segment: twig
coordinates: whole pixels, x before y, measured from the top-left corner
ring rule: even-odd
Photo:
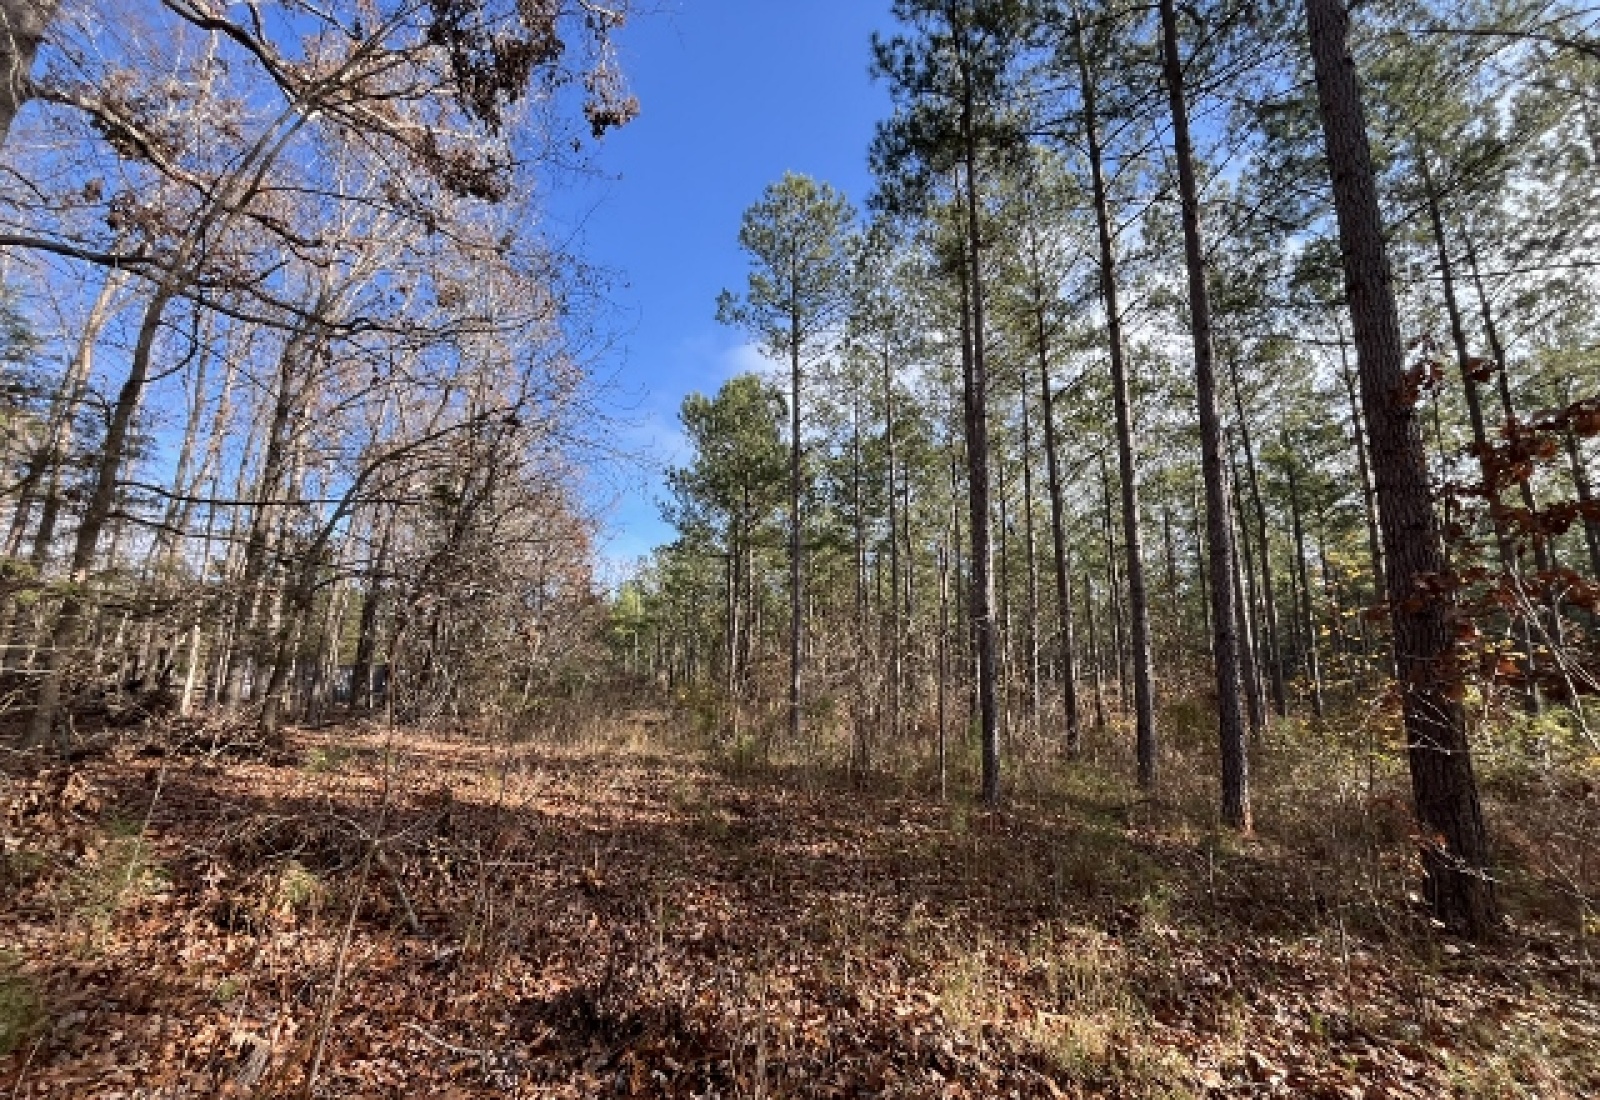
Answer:
[[[446,1041],[414,1023],[408,1021],[403,1022],[401,1026],[417,1034],[422,1038],[433,1045],[449,1053],[463,1057],[472,1057],[487,1061],[493,1051],[460,1046]]]
[[[419,919],[404,887],[399,872],[390,861],[382,848],[375,848],[377,862],[390,878],[402,906],[408,931],[414,935],[422,935],[422,929]]]
[[[363,861],[361,874],[337,952],[333,977],[320,1022],[317,1040],[303,1095],[306,1100],[312,1100],[341,986],[354,925],[357,917],[376,849],[374,844]]]
[[[30,1050],[28,1057],[24,1063],[15,1082],[11,1095],[13,1100],[21,1095],[20,1091],[27,1072],[44,1040],[44,1036],[40,1035],[35,1041]]]
[[[303,1092],[304,1100],[312,1100],[341,986],[354,927],[371,869],[376,857],[382,854],[375,834],[369,842],[366,856],[363,860],[360,877],[336,956],[334,973],[319,1026],[317,1041]],[[391,729],[390,744],[386,746],[384,779],[378,833],[382,832],[390,800],[393,733]]]

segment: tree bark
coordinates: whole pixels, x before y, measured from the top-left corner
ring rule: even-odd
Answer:
[[[1358,381],[1348,362],[1343,330],[1340,325],[1341,375],[1350,405],[1352,429],[1363,501],[1363,515],[1367,531],[1373,599],[1376,603],[1383,599],[1385,570],[1376,504],[1376,494],[1372,479],[1367,448],[1365,423],[1361,411],[1357,388]]]
[[[1320,650],[1309,578],[1297,461],[1286,432],[1281,441],[1286,455],[1292,531],[1296,555],[1296,575],[1298,579],[1300,632],[1304,642],[1312,697],[1313,715],[1320,720],[1324,715],[1324,705]]]
[[[803,454],[801,403],[802,356],[800,309],[795,304],[790,314],[790,427],[791,431],[788,540],[790,605],[788,709],[788,728],[791,744],[798,746],[802,730],[801,687],[804,656],[803,579],[802,556],[803,543],[801,510]]]
[[[1127,647],[1125,639],[1123,606],[1120,597],[1121,579],[1117,566],[1118,547],[1116,541],[1112,481],[1102,452],[1100,459],[1102,498],[1101,520],[1106,570],[1107,612],[1110,629],[1110,665],[1116,679],[1119,709],[1126,710],[1129,681]]]
[[[896,415],[891,354],[886,347],[881,356],[884,413],[890,565],[890,594],[887,621],[888,644],[886,653],[888,686],[888,733],[892,744],[898,745],[901,727],[901,687],[903,676],[903,645],[905,632],[902,623],[902,568],[900,548],[900,514],[897,483],[898,464]]]
[[[197,276],[196,264],[202,261],[203,247],[212,230],[225,227],[260,188],[270,168],[311,114],[298,107],[282,115],[255,144],[181,240],[167,267],[156,277],[153,295],[143,314],[131,356],[129,371],[112,410],[85,510],[76,535],[68,579],[72,587],[56,615],[50,632],[49,647],[26,737],[29,743],[42,745],[52,738],[69,648],[77,642],[88,597],[86,585],[97,555],[99,538],[113,512],[118,493],[118,483],[135,416],[140,405],[166,308]]]
[[[1053,563],[1060,633],[1061,672],[1067,752],[1075,758],[1081,751],[1081,724],[1078,699],[1070,552],[1065,533],[1065,509],[1049,367],[1047,333],[1043,309],[1036,311],[1036,335],[1038,348],[1044,439],[1047,463],[1047,477],[1050,500]]]
[[[1248,537],[1238,521],[1243,511],[1237,490],[1237,479],[1230,477],[1228,491],[1229,521],[1238,533],[1230,566],[1233,577],[1235,615],[1240,633],[1240,653],[1248,721],[1252,737],[1259,739],[1266,726],[1266,697],[1256,653],[1253,617],[1246,601],[1246,587],[1241,548],[1248,548]]]
[[[1092,577],[1086,571],[1083,581],[1090,667],[1092,675],[1092,691],[1096,729],[1103,729],[1106,724],[1103,672]]]
[[[1026,578],[1026,619],[1023,640],[1027,698],[1027,713],[1030,729],[1038,729],[1040,705],[1039,584],[1034,500],[1031,410],[1028,389],[1025,377],[1019,390],[1022,461],[1022,497]]]
[[[964,246],[960,267],[963,338],[963,422],[967,454],[971,583],[969,597],[977,672],[975,688],[981,740],[981,795],[986,806],[998,806],[1000,795],[1000,718],[997,696],[998,664],[991,522],[990,447],[988,428],[988,363],[986,343],[985,292],[982,267],[983,246],[978,174],[977,93],[965,29],[952,17],[960,84],[959,122]]]
[[[1146,791],[1155,788],[1158,776],[1155,706],[1149,617],[1140,528],[1137,467],[1133,445],[1131,399],[1124,354],[1122,324],[1116,277],[1116,261],[1099,128],[1095,82],[1084,46],[1081,20],[1074,17],[1073,26],[1082,87],[1084,123],[1099,247],[1100,287],[1106,315],[1120,473],[1128,594],[1131,623],[1138,783]]]
[[[1448,926],[1470,936],[1489,935],[1498,921],[1486,836],[1468,744],[1446,598],[1426,588],[1445,569],[1443,550],[1429,486],[1425,451],[1412,403],[1406,399],[1404,354],[1366,125],[1354,61],[1348,47],[1349,15],[1341,0],[1306,0],[1305,6],[1360,377],[1363,407],[1369,430],[1387,572],[1386,578],[1415,807],[1426,837],[1422,854],[1428,897],[1437,916]]]
[[[976,658],[975,700],[979,721],[982,763],[981,795],[986,805],[995,806],[999,801],[1000,737],[997,691],[998,661],[995,619],[987,409],[987,365],[983,351],[982,294],[976,266],[980,259],[977,206],[973,176],[966,179],[969,246],[960,266],[963,307],[963,419],[967,455],[970,555],[969,616]]]
[[[291,422],[300,400],[293,381],[296,364],[310,336],[304,328],[294,331],[280,353],[274,398],[265,449],[244,550],[234,609],[234,633],[217,702],[227,708],[242,700],[247,660],[257,651],[259,621],[267,606],[264,584],[268,567],[273,520],[278,513],[276,497],[289,461]]]
[[[177,292],[170,279],[147,304],[130,361],[129,372],[112,411],[90,495],[75,538],[68,578],[71,587],[57,613],[48,644],[48,651],[27,735],[29,745],[44,746],[52,739],[70,647],[77,641],[82,620],[89,603],[88,580],[97,555],[99,539],[114,510],[120,472],[136,412],[142,396],[164,311]]]
[[[860,392],[854,391],[851,412],[851,493],[854,516],[853,528],[855,567],[855,624],[858,666],[853,676],[857,698],[854,722],[856,729],[855,764],[863,774],[870,765],[870,720],[868,701],[868,675],[866,670],[871,667],[869,632],[869,603],[867,579],[868,562],[862,464]]]
[[[60,6],[60,0],[0,0],[0,149],[4,146],[18,110],[33,96],[32,72],[38,49]]]
[[[1565,441],[1573,483],[1578,501],[1584,506],[1584,517],[1583,526],[1588,553],[1591,579],[1600,579],[1600,521],[1593,514],[1595,499],[1577,433],[1569,430],[1566,434]]]
[[[1221,808],[1223,820],[1233,828],[1249,832],[1251,823],[1245,730],[1240,705],[1239,643],[1236,627],[1232,537],[1224,469],[1222,428],[1217,406],[1212,329],[1198,191],[1173,0],[1160,0],[1165,76],[1173,125],[1173,143],[1178,172],[1195,364],[1195,372],[1206,503],[1212,616],[1213,657],[1218,713],[1218,733],[1221,764]]]
[[[1260,559],[1261,603],[1264,620],[1265,663],[1267,667],[1274,711],[1280,718],[1287,716],[1287,694],[1283,666],[1284,661],[1277,615],[1276,590],[1272,568],[1268,518],[1259,481],[1257,462],[1242,394],[1237,361],[1230,359],[1230,372],[1235,403],[1236,418],[1245,460],[1245,471],[1252,501],[1258,550]]]
[[[47,563],[60,507],[60,472],[72,439],[75,419],[82,404],[93,365],[94,349],[100,335],[116,311],[116,298],[130,277],[121,270],[108,271],[100,290],[85,319],[71,360],[49,410],[44,440],[25,473],[6,548],[7,556],[16,557],[20,552],[35,498],[42,493],[42,509],[32,546],[31,563],[41,570]]]

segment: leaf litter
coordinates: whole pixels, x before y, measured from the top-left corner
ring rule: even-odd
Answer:
[[[65,766],[19,756],[7,761],[0,908],[0,1088],[12,1097],[708,1097],[1323,1097],[1340,1100],[1474,1096],[1600,1096],[1600,1009],[1583,946],[1532,923],[1487,949],[1454,942],[1427,928],[1402,898],[1365,914],[1308,886],[1289,852],[1245,841],[1220,854],[1173,830],[1112,819],[1088,805],[1018,805],[998,814],[784,768],[735,773],[688,749],[495,745],[465,736],[350,728],[293,732],[290,752],[270,758],[146,753],[131,745]]]

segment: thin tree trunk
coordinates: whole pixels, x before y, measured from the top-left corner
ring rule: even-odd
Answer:
[[[1106,314],[1121,482],[1124,541],[1132,637],[1138,782],[1142,789],[1154,789],[1158,778],[1155,706],[1149,619],[1139,518],[1138,476],[1134,449],[1130,390],[1125,362],[1114,243],[1101,148],[1095,82],[1084,46],[1081,19],[1073,19],[1082,88],[1085,132],[1099,245],[1100,287]]]
[[[1022,495],[1026,581],[1026,618],[1023,640],[1027,698],[1026,710],[1030,729],[1037,730],[1040,714],[1039,585],[1033,480],[1032,431],[1028,389],[1025,376],[1019,388],[1022,459]]]
[[[1240,442],[1244,451],[1245,467],[1255,518],[1255,530],[1260,558],[1261,602],[1264,618],[1265,661],[1268,673],[1274,711],[1280,717],[1287,716],[1287,694],[1284,677],[1282,648],[1277,613],[1276,592],[1272,567],[1268,517],[1260,488],[1257,463],[1244,404],[1237,361],[1230,358],[1229,364]]]
[[[724,570],[723,601],[724,623],[722,652],[723,666],[723,689],[728,706],[733,710],[733,734],[737,737],[737,707],[734,700],[738,639],[739,589],[736,520],[729,523],[729,532],[726,552],[723,556]]]
[[[226,601],[229,605],[226,613],[218,616],[213,635],[214,639],[209,660],[212,666],[206,698],[209,704],[222,705],[225,695],[229,661],[239,634],[238,595],[234,594]],[[226,550],[221,570],[225,593],[237,586],[244,544],[241,538],[241,506],[236,503],[230,507],[229,529],[225,540]],[[241,455],[232,489],[232,501],[243,500],[250,472],[250,457],[257,451],[261,432],[266,428],[264,415],[251,416],[250,426]]]
[[[1477,458],[1481,485],[1486,499],[1500,563],[1510,583],[1521,587],[1518,551],[1508,529],[1500,504],[1498,482],[1475,372],[1456,291],[1454,268],[1439,200],[1426,153],[1418,149],[1417,156],[1431,227],[1434,235],[1442,289],[1462,390],[1467,404],[1473,444],[1472,452]],[[1536,663],[1534,624],[1525,620],[1517,626],[1528,676],[1523,693],[1525,709],[1535,714],[1543,709],[1535,677]],[[1515,420],[1505,379],[1504,363],[1494,338],[1507,424]],[[1548,567],[1542,539],[1535,534],[1533,542],[1537,566],[1542,572]],[[1522,497],[1531,514],[1537,513],[1528,481],[1521,480]],[[1493,335],[1493,324],[1484,299],[1484,314]]]
[[[119,475],[166,306],[176,295],[175,280],[167,279],[147,305],[130,362],[129,372],[112,411],[89,499],[77,532],[68,577],[72,587],[56,615],[27,737],[29,744],[40,746],[50,743],[60,701],[63,677],[90,600],[85,587],[97,555],[100,535],[112,516],[118,493]]]
[[[1569,430],[1566,435],[1565,442],[1573,482],[1578,501],[1583,508],[1584,516],[1583,526],[1588,552],[1591,579],[1600,579],[1600,518],[1595,517],[1596,503],[1587,467],[1582,454],[1580,442],[1576,432]]]
[[[92,369],[95,346],[105,326],[115,314],[116,297],[130,277],[126,272],[114,269],[108,272],[97,296],[86,317],[73,354],[51,406],[46,424],[45,438],[26,471],[6,548],[7,557],[18,557],[35,498],[42,493],[43,505],[29,560],[40,570],[47,564],[61,503],[60,475]]]
[[[260,614],[266,606],[265,584],[274,518],[281,518],[275,499],[287,465],[290,445],[290,427],[297,400],[293,384],[293,362],[303,344],[304,332],[296,332],[280,354],[276,392],[267,434],[267,441],[244,548],[234,612],[234,633],[218,702],[226,708],[242,701],[247,661],[255,651]]]
[[[1011,522],[1006,466],[1003,443],[999,450],[1000,457],[996,464],[996,528],[997,532],[996,579],[999,664],[998,676],[1002,711],[1001,727],[1009,750],[1015,724],[1013,720],[1015,652],[1009,567]]]
[[[790,602],[788,712],[788,730],[791,744],[799,745],[802,726],[802,700],[801,689],[804,654],[802,535],[801,503],[803,468],[803,451],[801,407],[802,355],[799,312],[796,305],[790,313],[790,426],[791,436],[789,482],[789,590]]]
[[[274,745],[279,741],[285,713],[285,696],[295,664],[302,630],[312,606],[312,592],[304,586],[305,577],[297,576],[288,582],[282,597],[273,650],[273,663],[265,688],[261,693],[262,705],[259,728],[266,742]]]
[[[212,230],[226,226],[260,187],[268,170],[311,114],[298,103],[278,119],[243,158],[243,163],[214,197],[203,214],[188,229],[157,283],[143,315],[130,360],[129,371],[111,414],[85,511],[77,532],[68,578],[74,587],[58,611],[50,632],[49,648],[26,738],[29,743],[42,745],[50,740],[55,724],[69,648],[77,642],[88,597],[85,586],[96,557],[99,538],[111,516],[118,494],[118,481],[135,416],[141,402],[165,309],[196,276],[192,264]]]
[[[1327,620],[1330,625],[1333,655],[1330,662],[1332,676],[1336,684],[1348,674],[1350,645],[1343,619],[1344,601],[1338,576],[1331,567],[1327,552],[1327,508],[1325,502],[1317,509],[1317,555],[1324,596],[1327,603]]]
[[[948,700],[950,617],[950,550],[942,541],[938,548],[939,599],[939,627],[937,645],[937,687],[936,706],[938,783],[941,802],[945,800],[947,791]]]
[[[1471,936],[1490,935],[1498,920],[1486,837],[1466,733],[1464,709],[1457,698],[1453,640],[1444,598],[1414,599],[1421,585],[1442,573],[1446,564],[1429,486],[1426,458],[1412,405],[1400,399],[1404,392],[1404,352],[1358,80],[1348,45],[1349,15],[1341,0],[1306,0],[1310,40],[1358,358],[1363,404],[1370,436],[1387,570],[1387,582],[1414,799],[1425,838],[1423,859],[1428,897],[1442,922]]]
[[[881,357],[884,409],[890,566],[890,595],[887,620],[888,626],[887,666],[889,715],[888,732],[892,744],[898,745],[901,729],[901,688],[904,675],[904,631],[901,608],[902,570],[900,547],[900,510],[898,505],[897,474],[898,468],[896,412],[893,388],[893,371],[890,353],[886,348]]]
[[[975,244],[961,265],[963,336],[964,414],[968,476],[969,590],[969,623],[973,635],[976,675],[973,686],[981,741],[982,766],[981,795],[986,805],[997,805],[999,798],[1000,736],[997,691],[998,667],[990,496],[986,361],[981,353],[982,336],[976,308],[978,279],[973,278],[977,249]],[[974,202],[970,220],[976,222],[976,206]]]
[[[1195,577],[1206,656],[1209,660],[1213,635],[1211,628],[1210,605],[1210,591],[1208,579],[1209,564],[1206,556],[1203,517],[1202,488],[1195,484],[1192,494],[1192,517],[1193,521],[1191,534],[1195,553]],[[1252,649],[1242,654],[1247,664],[1254,660],[1254,653]]]
[[[1232,535],[1224,469],[1222,428],[1217,406],[1211,320],[1199,202],[1173,0],[1160,0],[1166,80],[1173,126],[1173,142],[1178,171],[1195,361],[1195,373],[1207,515],[1207,538],[1211,564],[1213,657],[1218,710],[1218,731],[1221,766],[1221,807],[1223,820],[1233,828],[1248,832],[1251,827],[1246,740],[1240,704],[1239,646],[1235,618]]]
[[[188,717],[193,713],[195,690],[199,683],[202,646],[201,616],[197,615],[191,622],[186,643],[186,661],[184,681],[179,696],[178,711],[181,716]],[[214,505],[207,508],[205,528],[199,561],[199,575],[203,578],[208,576],[218,511]],[[212,469],[211,476],[213,499],[217,494],[217,484],[221,474]]]
[[[968,463],[972,583],[971,604],[976,637],[977,699],[980,722],[982,763],[981,793],[986,806],[997,806],[1000,796],[1000,717],[997,704],[998,671],[992,548],[988,419],[988,368],[978,169],[976,96],[970,60],[963,56],[960,61],[966,253],[963,265],[963,316],[970,326],[964,342],[964,418]]]
[[[1234,550],[1229,566],[1234,582],[1235,617],[1240,629],[1240,651],[1247,715],[1252,738],[1259,740],[1266,726],[1266,698],[1258,661],[1253,616],[1246,602],[1247,587],[1244,581],[1242,558],[1248,553],[1249,542],[1240,522],[1243,510],[1238,497],[1237,480],[1230,477],[1228,499],[1230,524],[1234,524],[1239,537],[1235,539]]]
[[[1081,751],[1081,726],[1078,697],[1073,614],[1070,551],[1066,537],[1064,496],[1049,368],[1047,330],[1044,313],[1041,307],[1035,311],[1036,333],[1048,486],[1050,501],[1053,562],[1060,632],[1061,670],[1067,752],[1075,758]]]
[[[1106,722],[1102,661],[1092,578],[1086,571],[1083,582],[1090,665],[1092,673],[1092,689],[1096,729],[1104,729]]]
[[[28,561],[40,576],[48,565],[62,503],[61,474],[73,433],[73,424],[86,392],[92,366],[95,345],[103,328],[114,314],[114,297],[129,277],[121,271],[109,271],[88,314],[74,352],[50,410],[44,439],[26,472],[7,543],[6,556],[14,558],[19,555],[36,496],[42,495],[42,506]],[[10,637],[11,643],[0,656],[0,668],[20,668],[31,662],[36,629],[26,616],[18,615],[14,598],[0,603],[0,643]]]
[[[141,671],[148,665],[158,630],[162,603],[169,592],[181,545],[187,534],[195,495],[207,475],[204,469],[191,476],[200,429],[206,405],[211,333],[208,323],[204,335],[194,341],[197,349],[190,401],[171,482],[171,495],[163,512],[161,524],[151,542],[142,573],[140,589],[146,592],[150,605],[143,628],[137,663]]]
[[[860,396],[858,390],[852,402],[851,473],[851,490],[854,515],[855,597],[855,625],[859,664],[854,675],[857,698],[854,719],[856,730],[856,766],[864,773],[869,765],[870,739],[868,709],[866,698],[868,682],[867,669],[871,667],[869,656],[869,602],[866,577],[867,568],[866,523],[863,490],[860,425]]]
[[[1178,558],[1170,505],[1163,503],[1161,514],[1166,589],[1169,623],[1167,634],[1166,659],[1176,669],[1186,663],[1183,648],[1184,629],[1180,587]]]
[[[963,568],[964,558],[962,548],[964,544],[961,515],[960,458],[957,454],[954,438],[950,442],[950,463],[949,472],[950,502],[954,535],[951,543],[953,583],[957,586],[964,584],[967,571]],[[960,598],[955,601],[956,630],[958,635],[967,638],[970,643],[961,648],[962,658],[956,667],[972,691],[976,692],[976,679],[970,676],[967,665],[976,648],[976,638],[969,620],[970,598]],[[969,700],[969,712],[976,714],[976,698]]]
[[[1519,422],[1510,388],[1506,357],[1476,265],[1475,257],[1469,242],[1468,257],[1472,264],[1486,337],[1490,344],[1494,361],[1498,395],[1501,403],[1504,425],[1511,426]],[[1554,566],[1545,535],[1535,533],[1531,541],[1537,568],[1545,572]],[[1518,478],[1518,491],[1523,504],[1532,516],[1537,516],[1539,510],[1530,478]]]
[[[1456,291],[1454,269],[1437,194],[1427,155],[1419,150],[1417,156],[1431,226],[1434,236],[1444,301],[1463,394],[1467,404],[1473,445],[1472,452],[1477,457],[1483,490],[1486,494],[1502,568],[1509,571],[1516,569],[1516,554],[1500,512],[1497,485],[1483,409]]]
[[[1504,425],[1508,429],[1517,424],[1518,418],[1510,387],[1507,357],[1501,341],[1477,259],[1476,249],[1470,233],[1464,233],[1465,251],[1475,288],[1485,335],[1490,347],[1495,369],[1496,386],[1501,405]],[[1553,549],[1546,535],[1535,525],[1531,541],[1536,567],[1541,573],[1549,573],[1555,566]],[[1549,595],[1546,604],[1551,639],[1558,644],[1562,641],[1563,627],[1558,600]],[[1517,482],[1520,499],[1530,516],[1537,518],[1539,509],[1530,477],[1518,477]],[[1529,624],[1527,656],[1531,672],[1533,659],[1532,624]],[[1530,692],[1535,706],[1540,702],[1535,686]]]
[[[1118,571],[1112,482],[1102,452],[1100,461],[1102,496],[1102,534],[1106,563],[1107,615],[1110,627],[1110,663],[1116,679],[1119,709],[1126,711],[1129,678],[1127,673],[1128,657],[1125,639],[1123,606],[1121,600],[1121,579]]]
[[[1320,720],[1324,715],[1323,683],[1317,628],[1310,586],[1298,473],[1298,464],[1286,432],[1281,440],[1286,456],[1286,467],[1291,510],[1291,522],[1296,554],[1296,570],[1300,599],[1299,614],[1307,658],[1314,717]]]
[[[1341,323],[1339,333],[1341,364],[1341,376],[1349,400],[1358,470],[1362,490],[1363,514],[1367,531],[1373,601],[1381,602],[1385,588],[1385,568],[1377,513],[1376,496],[1368,456],[1365,425],[1357,390],[1358,380],[1348,361],[1347,348]]]

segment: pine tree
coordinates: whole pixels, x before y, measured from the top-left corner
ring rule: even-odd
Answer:
[[[1382,472],[1377,495],[1387,574],[1387,589],[1417,817],[1427,831],[1423,852],[1429,899],[1441,921],[1471,936],[1489,935],[1496,925],[1496,904],[1486,839],[1457,684],[1451,623],[1443,594],[1428,589],[1445,567],[1415,406],[1406,399],[1404,354],[1359,84],[1348,45],[1349,15],[1341,0],[1306,0],[1306,12],[1358,360],[1362,401],[1375,467]]]
[[[898,109],[895,117],[879,127],[872,156],[890,206],[931,192],[939,179],[954,178],[962,248],[949,262],[960,289],[963,375],[963,418],[967,459],[971,580],[969,598],[977,671],[977,705],[982,743],[982,798],[992,807],[1000,799],[1000,660],[994,570],[989,391],[990,379],[988,252],[985,227],[987,172],[991,158],[1020,146],[1016,120],[1005,108],[1008,84],[1027,27],[1028,8],[1017,0],[896,0],[891,11],[910,33],[874,41],[875,72],[889,80]]]
[[[847,233],[854,214],[845,198],[828,185],[791,173],[767,188],[761,200],[746,211],[739,234],[740,244],[753,264],[743,296],[724,291],[718,303],[718,319],[755,335],[765,352],[789,367],[790,460],[789,470],[790,667],[788,693],[790,739],[798,741],[802,727],[802,671],[805,648],[804,551],[802,508],[806,477],[802,389],[804,372],[834,348],[849,303]]]

